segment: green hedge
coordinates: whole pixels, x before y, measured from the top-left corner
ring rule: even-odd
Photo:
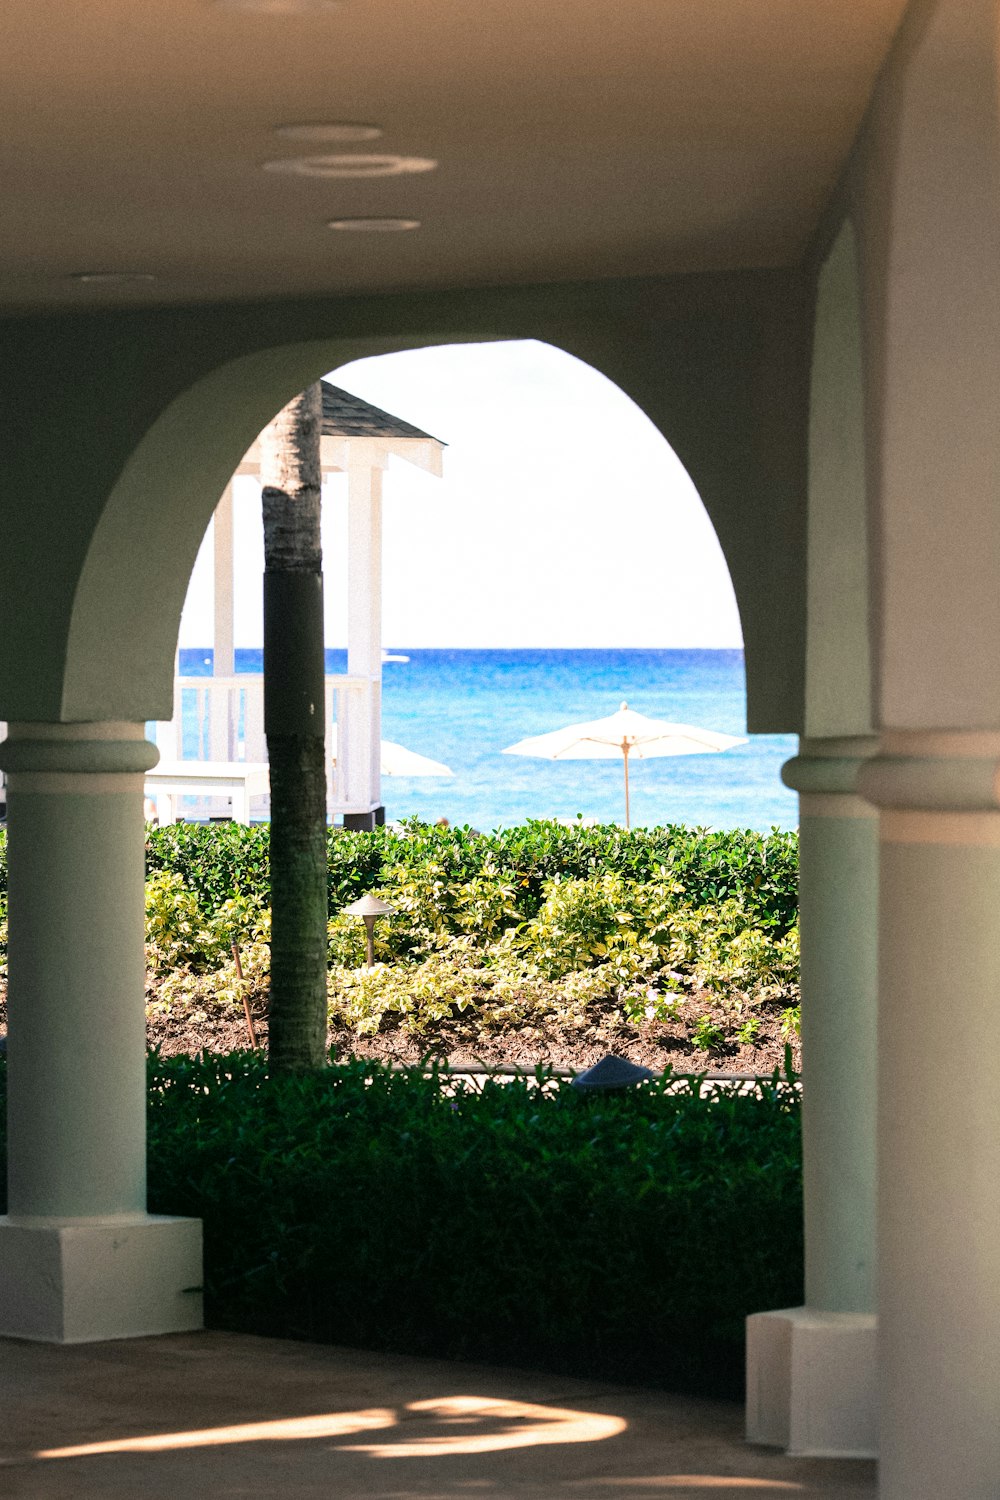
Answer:
[[[534,918],[543,902],[546,882],[553,877],[584,878],[611,872],[636,882],[649,882],[666,870],[684,886],[687,902],[697,907],[736,897],[752,908],[760,924],[783,936],[797,919],[797,836],[775,830],[765,836],[747,829],[708,832],[677,825],[627,831],[611,825],[588,828],[538,821],[483,836],[465,828],[441,828],[410,821],[400,830],[381,828],[368,833],[328,830],[330,915],[380,883],[384,871],[396,866],[413,872],[435,862],[455,884],[467,884],[487,870],[513,883],[520,920]],[[267,902],[268,826],[179,824],[148,830],[147,869],[177,872],[206,905],[211,908],[236,893]]]
[[[515,1081],[447,1097],[434,1076],[353,1062],[307,1077],[269,1079],[260,1055],[239,1052],[228,1057],[149,1059],[149,1205],[152,1212],[195,1215],[204,1219],[207,1326],[405,1353],[497,1362],[737,1397],[743,1386],[744,1317],[755,1310],[798,1304],[802,1297],[799,1097],[785,1085],[764,1086],[756,1096],[668,1094],[659,1083],[625,1095],[588,1097],[564,1084],[550,1095]]]
[[[749,1312],[801,1302],[801,1213],[798,1102],[792,1091],[767,1087],[759,1097],[669,1095],[658,1085],[626,1097],[583,1097],[567,1085],[542,1096],[522,1083],[488,1083],[481,1093],[445,1097],[434,1077],[352,1063],[306,1078],[269,1080],[261,1059],[241,1054],[208,1060],[152,1060],[150,1079],[150,1206],[153,1211],[199,1215],[205,1222],[207,1315],[210,1326],[408,1353],[499,1362],[737,1396],[743,1387],[743,1320]]]

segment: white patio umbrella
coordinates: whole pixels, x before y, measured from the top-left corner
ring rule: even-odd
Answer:
[[[381,758],[381,775],[386,776],[454,777],[455,773],[445,764],[416,752],[394,742],[382,740],[380,748]]]
[[[411,750],[395,742],[382,740],[380,744],[381,776],[446,777],[454,777],[455,773],[445,764]],[[337,751],[337,724],[331,726],[331,749],[335,763]]]
[[[623,702],[617,712],[603,719],[567,726],[549,733],[524,739],[504,749],[503,753],[525,755],[558,760],[622,757],[624,766],[625,805],[625,826],[630,827],[629,784],[629,758],[648,758],[721,752],[747,741],[711,730],[685,724],[651,719],[632,710]]]

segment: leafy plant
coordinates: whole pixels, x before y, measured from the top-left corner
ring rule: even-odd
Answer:
[[[559,978],[572,971],[608,960],[639,943],[635,914],[631,909],[629,883],[614,872],[586,877],[554,878],[546,882],[544,899],[535,917],[523,925],[521,936],[522,949],[534,954],[542,972],[549,978]]]
[[[741,1046],[752,1046],[758,1038],[761,1026],[759,1017],[752,1016],[735,1028],[734,1039]]]
[[[692,1031],[692,1039],[698,1049],[706,1051],[714,1051],[723,1044],[725,1037],[722,1027],[708,1015],[702,1015],[695,1024]]]
[[[794,1005],[787,1008],[782,1012],[781,1023],[781,1034],[784,1041],[790,1042],[793,1037],[797,1038],[801,1037],[801,1011],[799,1005]]]
[[[166,973],[178,968],[188,968],[199,972],[229,960],[233,942],[242,946],[267,945],[270,937],[270,913],[256,898],[240,895],[230,896],[209,913],[204,912],[195,893],[186,885],[180,874],[160,869],[147,878],[145,896],[147,957],[155,972]]]
[[[677,1020],[684,997],[679,992],[668,990],[662,991],[648,985],[644,992],[635,992],[623,997],[623,1011],[627,1018],[633,1022],[652,1021],[664,1022]]]

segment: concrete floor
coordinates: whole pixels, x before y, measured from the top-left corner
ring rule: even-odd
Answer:
[[[742,1443],[740,1408],[593,1382],[219,1333],[200,1333],[94,1345],[54,1346],[0,1339],[0,1494],[7,1500],[74,1500],[120,1496],[138,1500],[183,1500],[187,1497],[370,1497],[374,1500],[424,1500],[512,1496],[519,1500],[624,1500],[631,1496],[728,1500],[781,1500],[792,1496],[850,1500],[877,1494],[873,1463],[794,1460]]]

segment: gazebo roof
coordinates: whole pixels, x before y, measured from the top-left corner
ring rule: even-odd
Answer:
[[[322,434],[326,436],[347,437],[381,437],[424,440],[440,443],[438,439],[409,423],[326,381],[321,381],[322,399]]]

